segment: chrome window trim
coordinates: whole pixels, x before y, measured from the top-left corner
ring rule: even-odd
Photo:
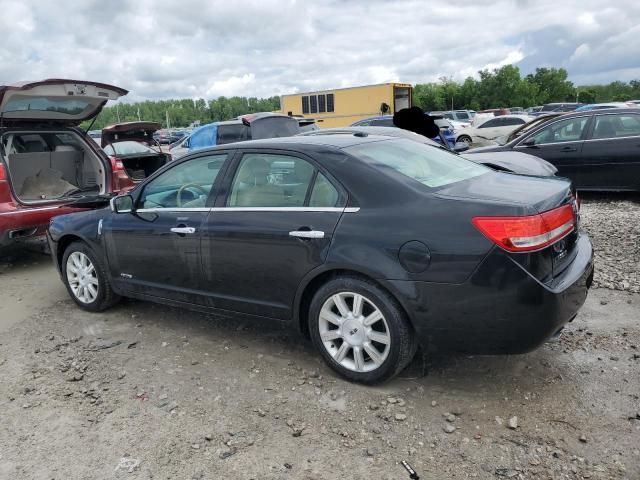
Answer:
[[[538,147],[542,147],[552,145],[565,145],[573,143],[582,143],[586,141],[587,140],[569,140],[571,141],[557,142],[553,142],[541,144],[529,145],[518,145],[514,146],[514,148],[518,148],[525,149],[530,148],[533,146]]]
[[[199,208],[182,208],[164,207],[162,208],[148,208],[135,210],[138,213],[171,212],[253,212],[333,212],[356,213],[360,210],[360,207],[221,207]]]
[[[613,140],[630,139],[636,138],[640,138],[640,135],[628,135],[630,136],[615,137],[597,138],[593,138],[585,140],[583,141],[586,142],[609,141]]]

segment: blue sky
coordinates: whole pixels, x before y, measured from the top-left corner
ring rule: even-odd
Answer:
[[[515,63],[526,75],[538,66],[566,67],[574,83],[581,84],[640,79],[640,1],[620,0],[606,4],[591,0],[537,1],[531,0],[421,1],[337,0],[333,1],[259,0],[254,1],[174,0],[67,0],[63,3],[31,0],[0,0],[0,33],[0,83],[54,77],[87,79],[116,84],[130,90],[129,101],[145,99],[242,95],[262,97],[302,91],[395,81],[419,83],[450,77],[460,81],[482,69]]]

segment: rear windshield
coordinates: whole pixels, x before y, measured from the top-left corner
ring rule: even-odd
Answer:
[[[251,139],[263,139],[272,138],[294,136],[301,132],[297,120],[293,118],[283,117],[275,117],[271,118],[265,118],[256,120],[251,123]]]
[[[241,123],[236,124],[218,125],[217,132],[217,145],[233,143],[250,139],[249,138],[248,127]]]
[[[378,142],[366,143],[345,148],[346,152],[377,167],[384,168],[391,168],[408,177],[418,181],[427,186],[433,188],[443,186],[475,177],[491,171],[489,168],[472,162],[438,147],[426,145],[405,139],[398,139]]]
[[[65,115],[74,116],[81,114],[90,109],[95,108],[88,101],[76,99],[66,99],[46,98],[14,95],[7,103],[4,108],[4,112],[35,111],[45,111],[54,112]]]

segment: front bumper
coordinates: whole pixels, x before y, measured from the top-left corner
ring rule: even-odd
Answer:
[[[572,263],[550,284],[543,284],[532,276],[505,253],[499,250],[491,254],[491,270],[479,268],[465,284],[438,284],[422,282],[389,281],[411,318],[422,343],[430,349],[453,350],[479,354],[522,353],[533,350],[549,339],[574,318],[584,303],[593,278],[593,249],[588,236],[581,234],[576,242],[577,254]]]

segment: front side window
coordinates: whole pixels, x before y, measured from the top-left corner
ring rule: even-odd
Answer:
[[[477,128],[492,128],[501,126],[502,119],[498,118],[494,118],[494,119],[489,120],[484,123]]]
[[[588,120],[588,117],[579,117],[556,122],[550,125],[529,137],[533,142],[534,145],[541,145],[551,143],[578,141],[581,139],[583,132]]]
[[[228,207],[254,207],[258,208],[273,207],[305,207],[306,196],[314,174],[314,167],[308,162],[302,159],[288,155],[274,154],[249,153],[244,155],[236,173],[228,200]]]
[[[640,115],[630,114],[619,114],[617,115],[597,115],[595,118],[595,124],[592,136],[593,139],[615,138],[619,137],[640,136]]]
[[[520,118],[503,118],[503,122],[502,126],[508,126],[523,125],[525,122],[525,120]]]
[[[490,172],[489,168],[472,162],[438,147],[426,145],[405,139],[365,143],[345,148],[344,151],[382,170],[390,168],[429,187],[434,188],[469,179]]]
[[[146,209],[151,208],[204,208],[209,197],[216,179],[226,159],[227,154],[218,154],[195,158],[179,164],[161,174],[146,185],[138,201],[138,208]]]

